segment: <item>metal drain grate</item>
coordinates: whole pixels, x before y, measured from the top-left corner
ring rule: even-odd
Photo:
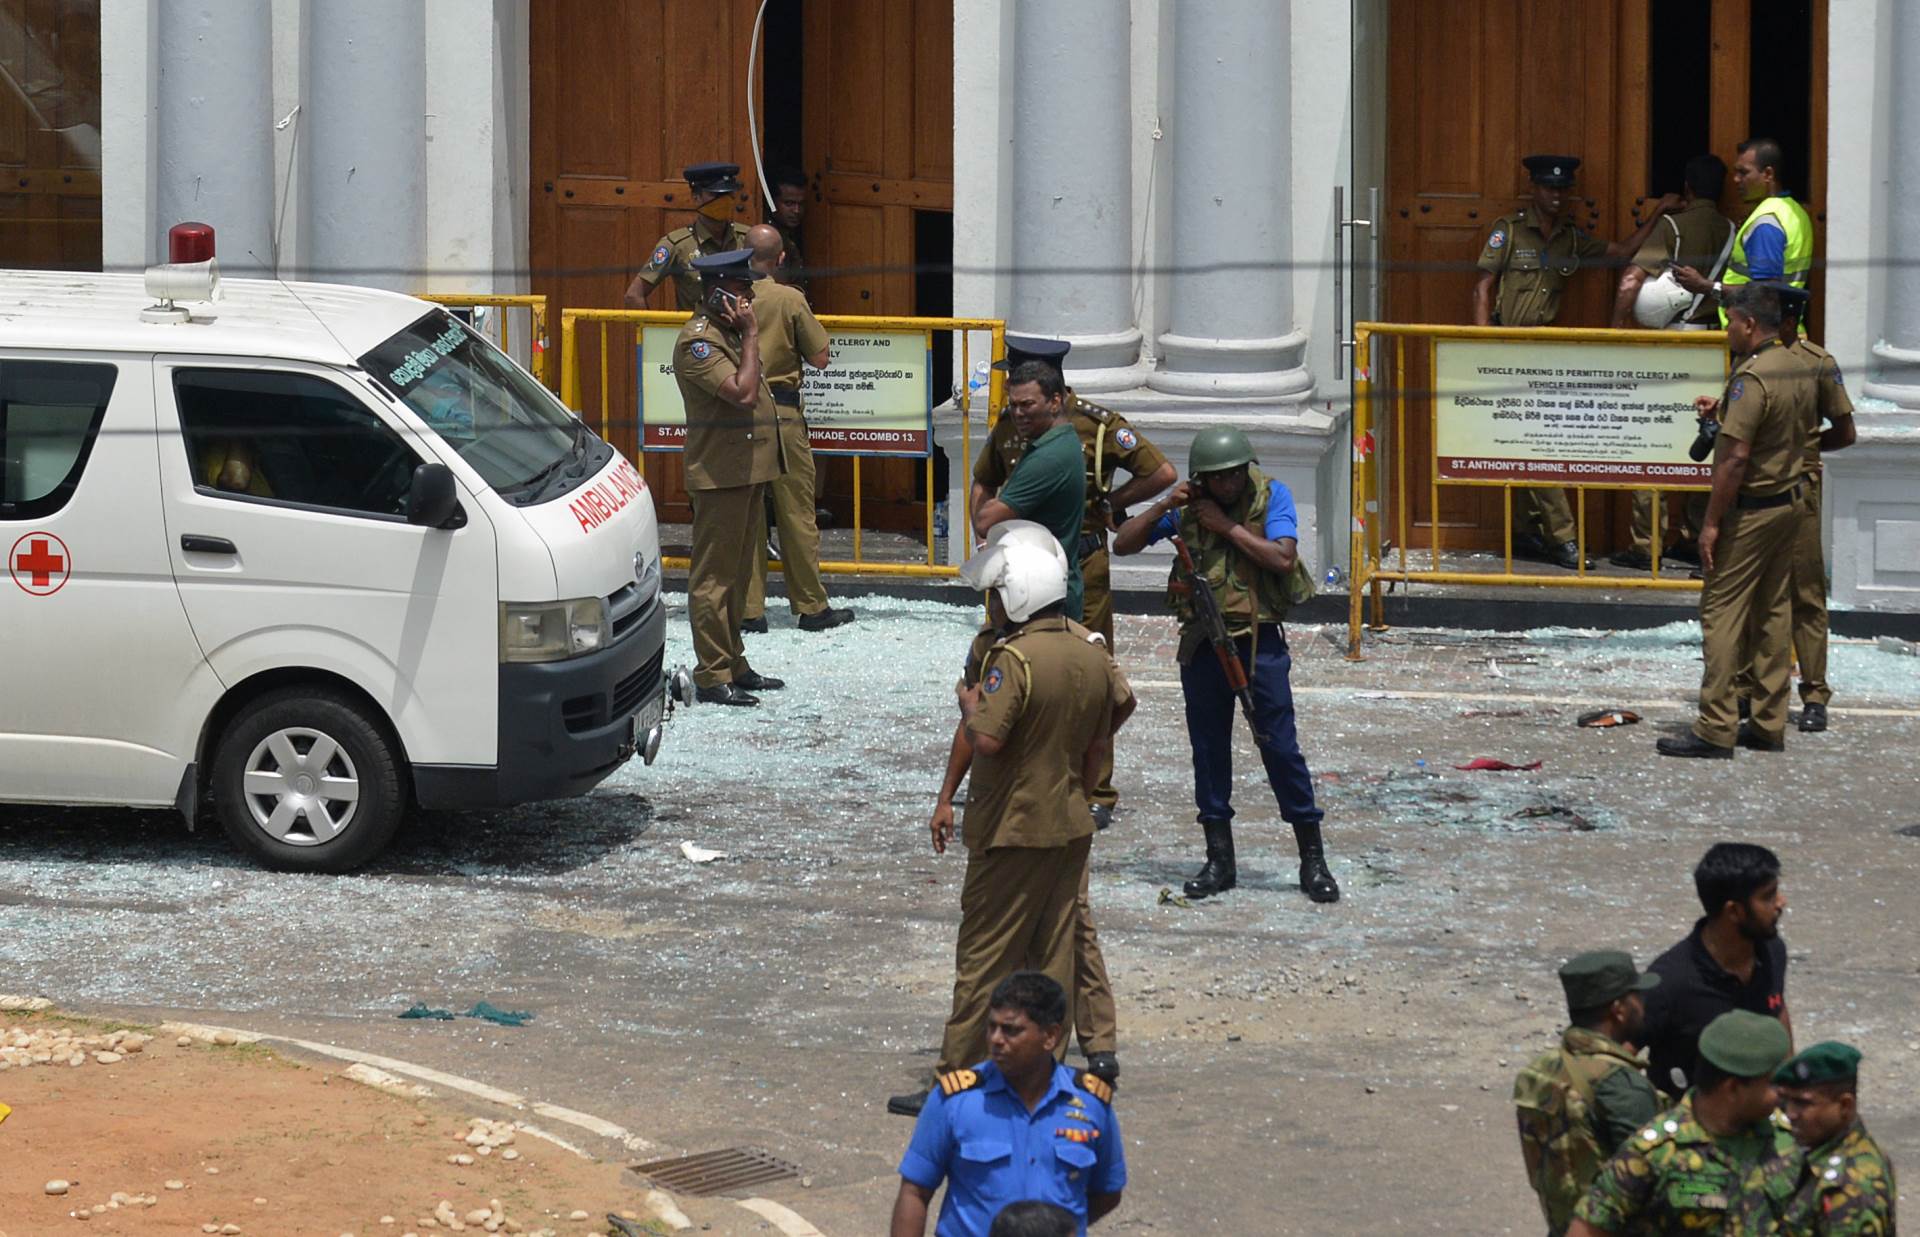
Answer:
[[[631,1166],[632,1171],[671,1191],[696,1196],[720,1196],[775,1181],[795,1179],[801,1176],[800,1167],[774,1157],[761,1149],[735,1147]]]

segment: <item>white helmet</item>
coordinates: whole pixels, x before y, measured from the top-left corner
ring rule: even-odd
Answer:
[[[978,590],[998,589],[1009,618],[1022,623],[1042,609],[1066,598],[1069,563],[1056,537],[1042,525],[1031,521],[1013,520],[994,525],[981,549],[959,570],[962,579]]]
[[[1681,287],[1670,269],[1654,277],[1649,277],[1643,281],[1637,294],[1633,312],[1635,320],[1640,326],[1650,329],[1665,329],[1682,315],[1694,299],[1694,294]]]

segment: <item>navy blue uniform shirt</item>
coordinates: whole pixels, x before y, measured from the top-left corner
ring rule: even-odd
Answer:
[[[936,1237],[985,1237],[999,1211],[1016,1201],[1037,1200],[1056,1204],[1075,1214],[1085,1235],[1089,1194],[1121,1193],[1127,1178],[1119,1126],[1111,1107],[1078,1086],[1078,1074],[1056,1063],[1046,1094],[1031,1113],[991,1062],[972,1067],[979,1083],[947,1097],[937,1085],[929,1095],[899,1169],[902,1178],[931,1191],[946,1180],[948,1188],[935,1229]]]

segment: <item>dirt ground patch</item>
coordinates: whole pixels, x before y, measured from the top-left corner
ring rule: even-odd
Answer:
[[[0,1066],[0,1099],[14,1110],[0,1127],[0,1237],[70,1231],[116,1234],[257,1234],[424,1234],[455,1231],[434,1213],[443,1200],[468,1232],[552,1232],[570,1237],[607,1231],[606,1212],[643,1216],[637,1190],[621,1183],[619,1164],[591,1161],[523,1130],[482,1156],[464,1142],[474,1117],[502,1118],[435,1099],[407,1099],[352,1082],[331,1068],[296,1061],[259,1045],[186,1045],[147,1029],[155,1037],[138,1051],[101,1064],[91,1046],[49,1064]],[[44,1045],[53,1036],[70,1036],[76,1046],[123,1026],[42,1013],[0,1015],[0,1048],[23,1031]],[[492,1229],[464,1217],[481,1210],[501,1219]],[[71,1183],[59,1196],[45,1192],[56,1178]]]

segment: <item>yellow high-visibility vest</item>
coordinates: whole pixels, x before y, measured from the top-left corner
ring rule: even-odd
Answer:
[[[1804,207],[1787,194],[1778,194],[1765,199],[1755,206],[1736,234],[1726,269],[1720,281],[1727,288],[1752,281],[1744,244],[1745,239],[1759,223],[1767,219],[1775,219],[1785,234],[1783,279],[1795,287],[1806,287],[1812,264],[1814,240],[1812,220]],[[1724,306],[1720,309],[1720,323],[1725,327],[1727,316]]]

